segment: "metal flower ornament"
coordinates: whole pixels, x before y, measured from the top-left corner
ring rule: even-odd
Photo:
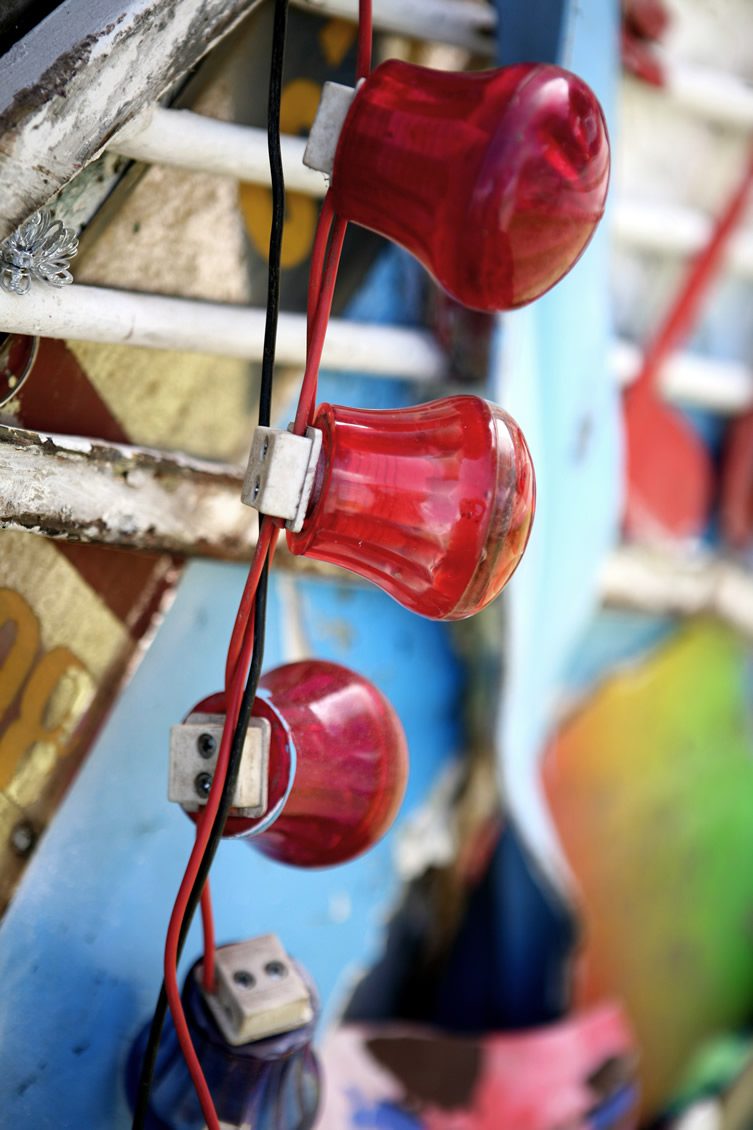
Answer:
[[[34,279],[58,288],[71,283],[73,278],[69,268],[70,259],[78,252],[78,239],[75,233],[47,210],[39,210],[12,233],[0,247],[0,287],[7,292],[23,295],[27,293]]]

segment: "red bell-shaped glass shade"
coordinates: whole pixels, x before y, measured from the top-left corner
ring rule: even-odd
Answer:
[[[402,727],[393,707],[371,682],[338,664],[316,660],[308,660],[279,667],[262,676],[252,714],[269,720],[271,727],[267,813],[258,819],[229,816],[224,835],[250,838],[249,843],[276,860],[300,867],[318,867],[344,863],[372,847],[391,826],[404,796],[408,767],[407,747]],[[208,697],[194,709],[199,712],[225,713],[224,694]]]
[[[300,534],[287,533],[291,552],[342,566],[370,580],[412,611],[433,619],[461,619],[476,613],[498,595],[518,564],[528,541],[535,505],[534,469],[523,435],[513,420],[497,406],[474,396],[457,396],[398,410],[376,411],[324,404],[318,409],[313,425],[323,431],[322,450],[312,500]]]
[[[552,65],[522,64],[482,73],[442,72],[394,60],[381,65],[359,86],[340,134],[335,155],[331,187],[335,209],[343,217],[382,234],[411,251],[451,295],[469,307],[487,311],[508,309],[524,305],[546,292],[570,270],[587,245],[604,211],[610,168],[609,142],[603,112],[592,90],[574,74]]]

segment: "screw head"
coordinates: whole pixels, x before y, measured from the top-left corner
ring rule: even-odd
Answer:
[[[210,733],[204,732],[199,735],[197,742],[197,747],[199,754],[202,758],[208,759],[214,756],[217,751],[217,743],[216,738]]]
[[[266,963],[264,967],[265,974],[272,980],[280,980],[286,976],[288,971],[287,966],[282,962],[278,960],[273,960]]]
[[[206,772],[202,772],[197,775],[194,781],[194,788],[196,793],[202,800],[206,800],[210,791],[212,783],[212,775]]]
[[[16,854],[23,858],[28,856],[34,848],[37,838],[35,830],[31,823],[27,820],[21,820],[13,827],[10,837],[10,843],[12,848]]]
[[[256,983],[255,977],[249,972],[245,970],[236,970],[233,974],[233,982],[243,988],[250,989],[254,987]]]

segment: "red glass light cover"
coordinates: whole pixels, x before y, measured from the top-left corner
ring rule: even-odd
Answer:
[[[511,309],[526,304],[549,290],[570,270],[585,249],[604,211],[611,159],[604,112],[590,88],[574,74],[550,64],[522,64],[481,73],[450,73],[392,60],[377,67],[358,89],[341,130],[335,155],[331,191],[338,215],[378,232],[411,251],[450,294],[465,305],[483,311]]]
[[[519,426],[499,407],[475,396],[457,396],[398,410],[368,410],[325,404],[319,407],[313,425],[323,431],[322,454],[309,510],[300,533],[286,535],[291,552],[345,567],[371,581],[412,611],[433,619],[457,620],[475,614],[497,596],[514,571],[528,542],[535,505],[535,476],[529,452]]]
[[[278,861],[301,867],[320,867],[344,863],[372,847],[390,827],[403,800],[408,770],[407,746],[402,726],[391,704],[371,682],[342,666],[320,660],[308,660],[275,668],[262,677],[252,714],[270,720],[271,732],[267,815],[257,819],[229,816],[224,835],[250,838],[248,843]],[[224,694],[216,694],[195,707],[198,712],[225,713]],[[268,814],[281,806],[282,812],[265,832]]]

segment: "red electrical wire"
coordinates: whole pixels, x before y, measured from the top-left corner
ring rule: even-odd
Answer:
[[[252,612],[262,566],[271,547],[275,523],[267,517],[263,517],[260,524],[256,553],[246,581],[233,628],[227,654],[225,674],[225,693],[228,694],[237,670],[238,660],[249,621]],[[259,556],[259,568],[255,568]]]
[[[201,904],[202,929],[204,941],[203,983],[206,991],[212,994],[215,990],[215,963],[214,959],[215,947],[215,938],[214,921],[209,880],[207,880],[202,891]]]
[[[373,30],[372,25],[372,0],[359,0],[358,29],[358,39],[356,73],[357,80],[364,78],[371,72]]]
[[[249,614],[243,633],[240,651],[227,692],[226,718],[214,775],[206,805],[198,822],[194,845],[174,905],[166,937],[164,960],[165,989],[177,1037],[196,1091],[209,1130],[220,1130],[219,1123],[203,1073],[192,1043],[180,996],[177,975],[178,950],[181,927],[192,888],[197,876],[220,801],[227,773],[233,734],[237,723],[245,681],[250,665],[254,633],[253,616]],[[260,533],[244,594],[257,588],[262,569],[271,545]],[[271,540],[276,540],[278,529],[272,524]]]
[[[176,1033],[209,1130],[220,1130],[218,1117],[191,1038],[181,1001],[177,977],[178,943],[186,908],[207,844],[227,776],[230,751],[252,655],[254,635],[254,603],[262,570],[267,558],[273,555],[279,533],[279,525],[266,517],[261,520],[257,544],[229,643],[225,672],[226,718],[213,779],[206,805],[197,824],[195,841],[174,905],[166,937],[164,960],[165,989]],[[336,215],[328,193],[324,200],[317,225],[312,251],[307,310],[307,359],[294,426],[295,434],[303,434],[313,415],[319,370],[347,222]],[[371,64],[372,26],[371,0],[359,0],[359,31],[357,55],[357,76],[360,80],[369,73]],[[202,893],[202,921],[204,932],[204,979],[209,992],[214,986],[214,930],[208,881]]]
[[[306,365],[293,427],[294,434],[303,435],[312,418],[318,380],[319,369],[334,292],[337,274],[347,222],[334,215],[327,249],[319,292],[316,298],[315,311],[309,327]]]

